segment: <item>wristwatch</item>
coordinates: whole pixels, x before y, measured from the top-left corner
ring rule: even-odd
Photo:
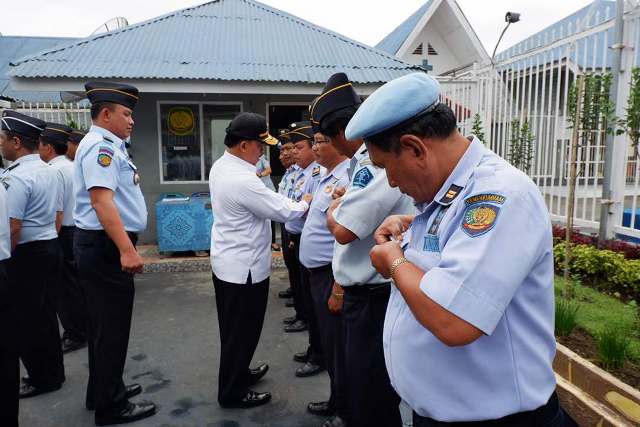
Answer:
[[[409,260],[403,256],[394,260],[391,265],[390,270],[390,278],[394,278],[395,273],[399,266],[405,263],[409,263]]]

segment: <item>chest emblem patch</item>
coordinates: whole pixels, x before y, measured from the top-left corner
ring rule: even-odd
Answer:
[[[472,237],[477,237],[490,231],[495,225],[500,209],[500,207],[491,204],[483,203],[469,205],[465,210],[461,227],[466,234]]]
[[[373,175],[369,169],[365,167],[359,170],[355,175],[353,179],[353,186],[357,187],[364,188],[372,181]]]

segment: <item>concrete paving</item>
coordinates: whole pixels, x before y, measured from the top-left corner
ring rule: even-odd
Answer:
[[[217,373],[219,361],[219,336],[213,288],[210,273],[156,273],[139,275],[136,280],[137,290],[125,378],[126,383],[139,382],[143,387],[143,394],[131,400],[144,400],[156,402],[160,411],[154,417],[131,424],[136,427],[223,427],[260,426],[303,427],[320,425],[323,419],[306,412],[306,404],[310,401],[325,400],[328,396],[328,378],[326,372],[312,378],[296,378],[293,371],[301,364],[292,361],[293,353],[306,349],[306,333],[284,334],[282,319],[292,313],[277,296],[277,292],[285,288],[287,281],[286,270],[278,269],[272,275],[269,303],[261,340],[253,362],[269,362],[270,370],[266,377],[253,388],[258,391],[270,391],[273,395],[273,401],[265,406],[247,410],[221,408],[217,403]],[[60,391],[21,401],[20,422],[21,427],[93,427],[93,413],[84,409],[85,387],[88,373],[86,348],[66,356],[65,361],[67,380]]]

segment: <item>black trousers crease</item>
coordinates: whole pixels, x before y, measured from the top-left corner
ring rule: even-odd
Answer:
[[[345,420],[349,420],[346,391],[346,378],[343,313],[333,314],[328,310],[328,301],[332,291],[334,280],[331,264],[325,266],[309,269],[310,275],[310,286],[314,307],[314,313],[317,319],[322,346],[324,358],[330,379],[330,405],[337,415]]]
[[[55,308],[55,289],[58,283],[62,260],[58,239],[51,239],[20,244],[16,246],[8,263],[9,277],[16,294],[16,307],[18,315],[18,347],[19,355],[30,378],[30,383],[36,387],[45,388],[58,386],[65,381],[65,376],[58,321]]]
[[[402,423],[399,408],[400,399],[391,385],[384,359],[382,335],[386,310],[390,294],[390,284],[381,285],[361,285],[345,287],[343,312],[345,328],[345,341],[347,384],[347,400],[349,405],[350,427],[366,427],[371,426],[400,427]]]
[[[57,288],[56,304],[58,316],[63,328],[63,338],[67,338],[75,341],[86,341],[88,320],[86,310],[86,300],[83,289],[78,279],[78,272],[73,250],[73,242],[75,227],[62,227],[59,234],[59,240],[63,255],[62,269],[59,284]]]
[[[18,397],[19,383],[19,361],[17,335],[18,331],[15,288],[9,280],[7,271],[8,261],[4,260],[0,262],[0,426],[13,427],[18,427],[19,401]]]
[[[258,344],[262,330],[267,304],[269,285],[269,278],[257,283],[252,283],[250,274],[245,284],[230,283],[220,279],[213,273],[213,282],[214,286],[221,344],[221,351],[218,378],[218,401],[222,404],[230,403],[238,400],[244,396],[248,389],[247,378],[248,370]]]
[[[129,340],[135,292],[133,274],[122,271],[119,251],[113,241],[107,237],[105,233],[76,229],[74,240],[74,251],[78,265],[79,279],[86,295],[86,304],[88,316],[88,342],[89,376],[87,387],[86,401],[95,405],[97,415],[117,413],[127,405],[123,376]],[[134,246],[137,242],[137,237],[131,232],[129,236]]]

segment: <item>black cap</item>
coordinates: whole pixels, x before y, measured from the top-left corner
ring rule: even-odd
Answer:
[[[307,121],[303,121],[301,122],[296,122],[291,124],[288,131],[285,135],[289,137],[292,143],[294,143],[305,140],[313,140],[313,132],[311,122]]]
[[[283,145],[287,144],[292,143],[290,136],[288,134],[288,129],[282,129],[277,133],[279,134],[277,140],[278,138],[279,142],[278,146],[280,147]]]
[[[109,102],[119,104],[129,108],[133,110],[139,98],[139,93],[138,89],[131,85],[109,82],[89,82],[85,84],[86,95],[92,105],[93,104],[101,102]]]
[[[74,129],[73,129],[70,137],[69,140],[74,143],[79,144],[86,134],[86,132],[80,130]]]
[[[45,130],[41,133],[41,138],[44,142],[54,144],[63,145],[67,145],[68,141],[71,137],[73,130],[72,128],[66,125],[62,124],[47,122]]]
[[[269,145],[277,145],[279,141],[269,134],[266,119],[265,117],[259,114],[247,112],[244,112],[237,115],[231,122],[226,129],[226,133],[230,135],[248,140],[257,140]]]
[[[324,118],[329,114],[347,107],[358,106],[362,101],[353,88],[352,84],[345,73],[336,73],[329,78],[320,96],[314,100],[310,107],[311,120],[319,129]]]
[[[10,131],[28,138],[38,139],[46,126],[45,122],[37,118],[29,116],[10,110],[5,110],[2,114],[2,118],[0,119],[1,125],[1,129],[4,131]]]

